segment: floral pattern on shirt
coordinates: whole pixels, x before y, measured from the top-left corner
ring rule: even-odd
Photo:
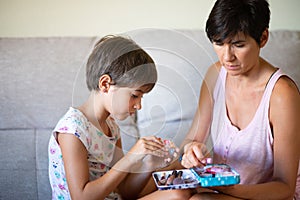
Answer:
[[[74,134],[84,145],[88,152],[88,159],[90,176],[90,180],[93,180],[103,175],[111,169],[111,163],[113,159],[116,143],[120,138],[119,129],[112,118],[107,118],[107,123],[113,136],[109,137],[104,134],[88,121],[86,117],[78,110],[74,108],[70,108],[66,114],[61,118],[53,131],[50,139],[48,148],[49,150],[49,177],[52,190],[52,199],[71,199],[68,188],[65,173],[61,150],[59,145],[57,142],[57,133]],[[119,195],[115,193],[111,193],[107,199],[120,199]]]

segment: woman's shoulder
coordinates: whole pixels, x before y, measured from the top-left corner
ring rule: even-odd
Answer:
[[[219,76],[222,66],[220,62],[217,62],[213,64],[209,67],[205,76],[205,83],[207,84],[208,88],[213,89]]]
[[[278,99],[292,97],[298,97],[299,99],[300,92],[299,94],[299,89],[294,81],[288,76],[283,73],[278,79],[274,87],[272,95],[273,99]]]
[[[296,84],[291,78],[284,74],[282,74],[275,83],[272,93],[270,101],[271,117],[274,113],[281,117],[286,114],[288,115],[292,113],[300,113],[300,93],[298,88]]]

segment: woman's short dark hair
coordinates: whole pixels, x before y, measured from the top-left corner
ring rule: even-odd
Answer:
[[[269,28],[270,15],[269,4],[267,0],[217,0],[214,5],[212,10],[206,23],[206,33],[211,42],[217,41],[222,43],[226,39],[234,37],[237,33],[241,32],[254,38],[257,43],[260,44],[261,34],[262,36],[263,31]]]
[[[138,45],[131,39],[120,36],[109,35],[100,39],[95,45],[88,59],[86,67],[86,78],[87,86],[89,90],[99,90],[98,83],[99,85],[99,79],[102,75],[106,74],[110,76],[114,85],[121,87],[138,87],[147,86],[149,92],[153,88],[157,80],[157,73],[155,64],[151,57]]]

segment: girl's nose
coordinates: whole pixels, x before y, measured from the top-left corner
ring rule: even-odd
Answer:
[[[134,109],[139,110],[140,110],[142,106],[141,105],[141,101],[137,101],[134,105]]]

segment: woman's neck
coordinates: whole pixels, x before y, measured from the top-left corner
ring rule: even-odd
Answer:
[[[248,71],[241,75],[237,76],[228,77],[229,83],[230,83],[236,87],[242,89],[242,90],[248,88],[264,87],[268,79],[276,70],[274,67],[264,60],[265,59],[259,58],[259,63]]]

